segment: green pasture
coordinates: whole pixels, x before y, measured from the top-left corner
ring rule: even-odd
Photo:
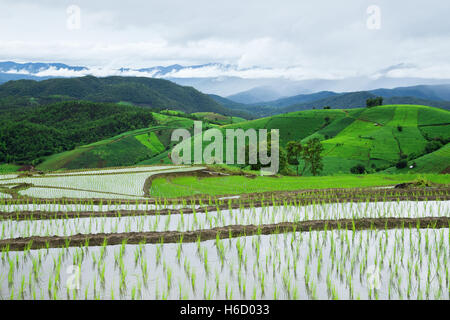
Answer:
[[[334,188],[355,188],[366,187],[389,186],[400,183],[409,182],[419,179],[424,179],[435,183],[446,184],[450,184],[450,175],[426,174],[399,174],[395,175],[387,174],[372,174],[370,175],[343,175],[314,177],[266,176],[260,176],[251,178],[243,176],[209,177],[205,178],[201,178],[193,176],[188,176],[169,178],[157,178],[153,180],[150,191],[150,195],[156,197],[173,197],[197,195],[198,194],[215,195],[239,194],[272,191],[281,191]]]

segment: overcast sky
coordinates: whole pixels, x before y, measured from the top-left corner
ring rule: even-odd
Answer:
[[[145,67],[174,64],[192,65],[215,62],[235,65],[239,68],[258,67],[265,70],[254,71],[275,76],[279,73],[289,73],[300,79],[315,78],[338,78],[363,75],[370,76],[386,75],[396,77],[450,78],[450,4],[444,0],[413,0],[403,1],[381,0],[326,0],[305,1],[301,0],[155,0],[136,1],[92,0],[0,0],[0,60],[11,60],[21,62],[59,62],[107,69],[119,67]],[[367,21],[375,16],[366,12],[369,5],[378,5],[380,12],[380,29],[368,29]],[[74,15],[66,11],[71,4],[80,7],[80,28],[72,30],[66,26],[68,22],[73,27]]]

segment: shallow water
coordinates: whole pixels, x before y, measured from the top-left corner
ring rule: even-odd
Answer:
[[[82,299],[86,298],[145,299],[209,299],[358,299],[449,299],[449,229],[407,229],[352,231],[345,230],[321,231],[254,236],[195,243],[173,244],[123,245],[100,247],[32,250],[27,253],[17,252],[3,253],[0,263],[0,298],[5,299],[16,298],[33,299]],[[54,287],[54,279],[58,273],[60,278],[59,284]],[[101,274],[104,267],[104,283]],[[124,258],[119,258],[122,249]],[[34,273],[33,264],[38,267]],[[196,278],[192,285],[193,273]]]
[[[98,197],[109,198],[116,198],[121,194],[122,198],[133,197],[144,197],[144,189],[145,181],[150,177],[158,174],[167,173],[195,171],[205,169],[202,167],[166,167],[165,170],[160,170],[133,172],[125,172],[118,174],[95,174],[95,173],[80,175],[43,175],[28,177],[23,177],[0,181],[0,184],[27,183],[37,187],[44,187],[42,188],[31,188],[24,190],[18,192],[22,195],[26,195],[41,198],[56,198],[67,197],[92,199],[97,192]],[[67,190],[63,188],[71,188],[77,190]],[[64,189],[57,190],[59,187]]]
[[[239,209],[214,211],[204,213],[136,216],[114,217],[98,217],[24,221],[16,221],[12,219],[0,221],[0,239],[35,236],[50,236],[54,235],[65,236],[77,234],[88,234],[126,232],[171,231],[189,231],[234,225],[256,225],[317,220],[372,218],[384,218],[388,217],[405,218],[442,217],[450,217],[450,201],[437,201],[419,202],[405,201],[403,202],[352,203],[341,203],[318,205],[256,208]]]
[[[3,193],[0,192],[0,199],[7,199],[11,198],[11,195]]]
[[[114,200],[111,200],[111,204],[108,204],[108,201],[104,201],[104,205],[84,204],[60,204],[56,203],[40,204],[14,204],[0,205],[0,212],[11,212],[30,211],[37,212],[41,211],[48,212],[101,212],[125,210],[128,211],[135,211],[171,209],[179,209],[185,207],[192,207],[189,205],[184,205],[180,204],[176,205],[165,204],[160,204],[156,205],[152,204],[136,204],[130,201],[130,204],[114,204]],[[197,204],[196,207],[200,207]]]
[[[154,171],[170,169],[189,168],[185,166],[143,166],[141,167],[124,168],[112,169],[86,170],[87,171],[62,172],[57,172],[46,174],[47,176],[64,175],[78,175],[107,174],[111,174],[129,172],[150,172]]]

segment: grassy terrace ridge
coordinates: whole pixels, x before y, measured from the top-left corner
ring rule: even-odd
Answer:
[[[20,165],[8,164],[0,164],[0,174],[14,173],[15,172],[21,167]]]
[[[242,210],[246,208],[287,206],[302,207],[314,205],[341,204],[351,203],[356,204],[363,204],[408,201],[417,203],[431,201],[450,201],[449,189],[414,189],[334,189],[297,191],[248,194],[237,197],[221,197],[217,196],[180,198],[149,199],[136,201],[124,200],[87,199],[83,200],[77,199],[0,199],[0,208],[22,204],[29,206],[26,210],[0,211],[0,221],[16,220],[14,221],[26,220],[30,221],[66,219],[73,218],[79,219],[83,218],[106,217],[112,218],[117,217],[133,217],[148,218],[154,216],[159,218],[178,214],[188,215],[225,210]],[[72,206],[72,209],[62,210],[61,206]],[[116,209],[118,205],[126,205],[126,208]],[[53,209],[46,207],[49,205],[53,205]],[[99,208],[107,208],[99,212]]]
[[[446,186],[450,186],[450,174],[441,175],[437,174],[371,174],[369,175],[346,175],[306,177],[274,176],[275,177],[259,176],[254,177],[236,176],[206,177],[189,176],[175,177],[157,177],[153,179],[149,194],[153,197],[169,198],[193,196],[196,195],[208,195],[212,196],[223,195],[231,195],[273,191],[285,191],[334,188],[359,188],[392,186],[398,184],[423,180]]]

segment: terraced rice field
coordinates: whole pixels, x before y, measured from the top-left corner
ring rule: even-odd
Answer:
[[[0,176],[0,190],[14,197],[51,198],[99,198],[112,199],[116,198],[125,199],[144,199],[146,195],[145,183],[152,175],[168,172],[183,172],[194,171],[202,169],[201,167],[171,166],[143,166],[126,169],[110,169],[91,171],[73,171],[65,173],[51,173],[43,175],[37,174],[30,176],[19,177],[10,175]]]
[[[18,197],[0,200],[0,299],[303,299],[449,299],[450,196],[447,187],[423,189],[395,189],[391,188],[304,190],[233,195],[202,195],[183,197],[151,197],[143,191],[143,175],[172,174],[199,169],[186,167],[147,167],[144,171],[140,168],[50,174],[46,176],[12,177],[1,181],[10,185],[36,184],[35,189],[57,188],[70,185],[79,192],[79,198],[55,198],[51,199]],[[100,194],[122,195],[127,193],[137,198],[86,198],[80,189],[89,187]],[[133,186],[117,182],[132,176]]]

